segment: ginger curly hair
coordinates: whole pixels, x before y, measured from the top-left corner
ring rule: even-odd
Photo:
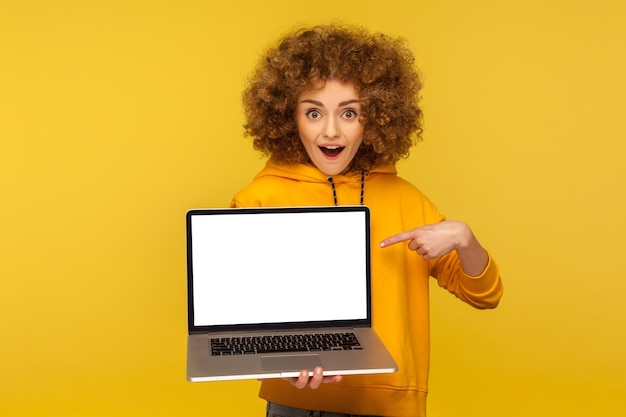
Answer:
[[[393,164],[409,155],[410,148],[422,137],[422,113],[418,105],[422,83],[414,64],[415,58],[402,39],[371,33],[361,28],[349,28],[335,25],[298,29],[280,40],[277,46],[269,49],[259,62],[243,94],[243,102],[246,120],[245,129],[246,135],[253,139],[254,148],[279,163],[310,163],[309,158],[299,137],[295,117],[295,113],[298,97],[305,91],[322,86],[325,81],[331,79],[353,84],[359,97],[362,108],[359,120],[364,126],[363,141],[349,168],[350,171],[368,171],[374,167],[387,164]]]

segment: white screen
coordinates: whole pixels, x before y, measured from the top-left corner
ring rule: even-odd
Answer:
[[[358,319],[364,319],[367,315],[366,280],[366,252],[365,215],[362,211],[240,214],[228,214],[226,209],[223,214],[193,215],[191,219],[192,233],[194,325],[198,326]]]

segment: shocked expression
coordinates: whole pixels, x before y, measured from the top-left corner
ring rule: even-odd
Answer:
[[[359,121],[361,106],[358,96],[352,84],[344,83],[334,80],[327,80],[322,88],[308,90],[300,95],[296,110],[296,121],[300,138],[310,159],[315,166],[326,175],[334,175],[346,173],[363,140],[363,126]]]

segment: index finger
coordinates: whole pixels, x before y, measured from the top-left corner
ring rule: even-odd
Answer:
[[[401,242],[412,240],[413,238],[410,232],[409,231],[405,231],[389,237],[385,239],[380,242],[380,248],[385,247]]]

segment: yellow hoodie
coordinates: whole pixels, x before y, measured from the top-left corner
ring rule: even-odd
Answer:
[[[276,379],[262,381],[260,396],[269,401],[296,408],[353,414],[391,416],[425,416],[429,366],[429,276],[437,279],[439,285],[460,299],[477,308],[496,308],[502,294],[502,286],[498,267],[491,258],[484,272],[476,277],[465,275],[456,251],[428,263],[402,243],[381,249],[377,243],[389,236],[423,225],[436,223],[445,220],[433,204],[415,187],[398,176],[395,166],[385,166],[371,171],[365,176],[363,202],[371,209],[373,326],[398,364],[400,370],[394,374],[345,376],[340,383],[323,384],[316,390],[295,388],[287,381]],[[278,165],[270,160],[253,181],[233,198],[231,207],[282,206],[315,206],[334,205],[333,184],[336,190],[336,198],[339,205],[360,205],[361,185],[361,173],[337,175],[330,179],[315,167],[303,164],[291,165]],[[328,241],[328,252],[340,256],[342,248]]]

